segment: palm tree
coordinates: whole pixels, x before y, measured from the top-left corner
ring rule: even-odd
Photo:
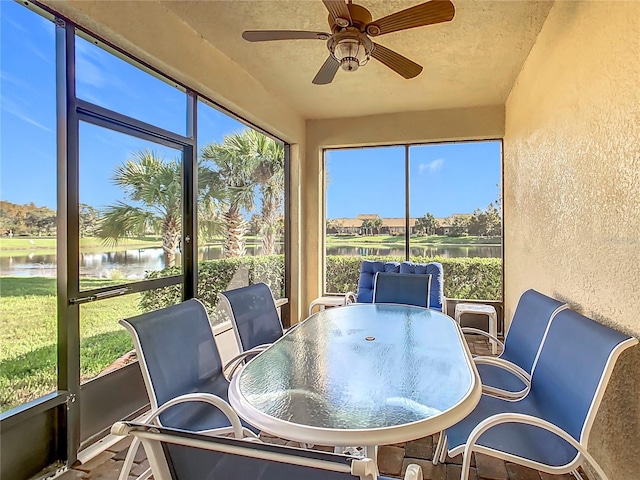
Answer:
[[[177,159],[166,161],[155,152],[148,150],[142,150],[132,154],[130,158],[116,168],[112,181],[124,190],[125,196],[131,203],[120,202],[106,208],[97,235],[107,243],[117,244],[119,240],[130,235],[161,234],[166,266],[174,266],[181,229],[181,184],[180,163]]]
[[[270,254],[275,252],[275,241],[281,230],[281,222],[279,222],[284,190],[284,149],[282,145],[254,130],[248,129],[241,132],[225,136],[222,143],[206,145],[201,152],[201,159],[213,162],[220,176],[226,195],[228,209],[224,216],[226,227],[225,256],[241,256],[245,254],[244,237],[248,230],[248,225],[242,212],[252,210],[254,206],[254,188],[259,185],[261,197],[261,216],[262,254]]]
[[[256,185],[254,177],[258,162],[256,158],[252,153],[250,146],[241,132],[224,136],[221,144],[213,143],[205,145],[201,151],[201,160],[212,162],[219,179],[218,185],[226,209],[222,216],[225,227],[225,240],[223,254],[225,258],[244,256],[246,252],[245,245],[245,237],[247,230],[247,223],[242,212],[254,209],[254,189]]]
[[[377,217],[371,221],[371,228],[375,231],[376,235],[380,235],[380,230],[383,224],[383,222],[381,218]]]
[[[283,145],[254,130],[248,130],[244,132],[251,146],[251,150],[259,162],[254,179],[260,184],[261,200],[261,211],[262,223],[260,231],[262,238],[262,254],[266,255],[275,253],[275,240],[281,232],[281,225],[279,221],[284,193],[284,150]]]

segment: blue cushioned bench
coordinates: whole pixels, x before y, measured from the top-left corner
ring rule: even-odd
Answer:
[[[375,283],[375,277],[378,272],[409,274],[422,274],[431,275],[430,297],[428,307],[443,312],[445,307],[444,288],[443,284],[444,280],[442,263],[432,262],[425,264],[419,264],[411,262],[388,262],[365,260],[361,264],[357,295],[357,303],[372,303]]]

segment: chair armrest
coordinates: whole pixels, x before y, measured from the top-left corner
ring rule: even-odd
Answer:
[[[251,358],[261,353],[268,348],[272,344],[263,344],[241,353],[237,355],[230,360],[224,365],[222,369],[226,379],[230,381],[244,363],[247,358]]]
[[[288,302],[288,298],[284,297],[283,298],[275,299],[274,300],[274,301],[276,308],[279,308],[287,304]]]
[[[516,392],[506,390],[490,385],[482,384],[482,390],[483,394],[487,394],[493,396],[497,396],[505,400],[510,401],[518,400],[525,396],[529,391],[531,384],[531,376],[519,366],[501,358],[484,356],[478,356],[473,358],[475,365],[491,365],[501,369],[518,378],[525,386],[525,388]]]
[[[157,417],[162,413],[175,405],[192,401],[208,403],[222,411],[229,420],[231,425],[232,432],[229,432],[229,427],[207,431],[209,433],[223,434],[228,433],[233,433],[235,438],[243,438],[244,432],[239,417],[228,403],[220,397],[209,393],[189,393],[174,398],[166,402],[155,410],[147,419],[148,422],[156,421]]]
[[[511,373],[516,376],[520,379],[526,384],[530,383],[531,378],[530,374],[517,365],[513,363],[498,357],[477,356],[473,358],[473,359],[476,364],[481,364],[492,365],[505,370]]]
[[[477,442],[482,434],[493,427],[501,424],[510,423],[518,423],[536,426],[551,432],[558,436],[573,446],[591,465],[597,473],[600,479],[604,480],[608,479],[608,477],[582,444],[574,439],[571,435],[556,425],[541,418],[529,415],[518,413],[501,413],[489,417],[482,421],[473,429],[468,438],[464,449],[461,480],[468,480],[469,469],[471,461],[471,455]]]
[[[486,337],[494,341],[500,345],[503,350],[504,350],[504,343],[501,341],[496,337],[482,330],[470,327],[463,327],[462,330],[463,333],[467,333],[478,334]]]

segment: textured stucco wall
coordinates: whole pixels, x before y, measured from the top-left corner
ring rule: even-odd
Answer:
[[[304,268],[301,295],[301,305],[308,305],[311,300],[321,294],[323,289],[324,227],[324,201],[322,188],[324,177],[322,158],[322,149],[356,146],[386,145],[408,143],[433,142],[449,140],[472,140],[501,138],[504,134],[504,106],[491,106],[367,116],[362,117],[307,121],[306,138],[306,155],[304,159],[302,175],[303,195],[304,201],[301,220],[304,233],[301,249]],[[303,319],[307,313],[303,308],[299,313]]]
[[[531,287],[568,302],[580,313],[640,338],[640,2],[560,2],[555,3],[506,103],[506,131],[504,141],[505,289],[506,318],[510,318],[521,292]],[[640,474],[640,346],[623,354],[615,371],[593,429],[589,449],[612,480],[638,480]]]

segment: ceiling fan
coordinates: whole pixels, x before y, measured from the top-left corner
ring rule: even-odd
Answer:
[[[242,35],[245,40],[252,42],[305,39],[316,40],[325,40],[330,54],[314,78],[313,83],[319,85],[331,83],[340,67],[346,71],[354,71],[363,66],[373,57],[406,79],[414,78],[422,72],[421,66],[396,52],[374,42],[369,38],[407,29],[451,21],[455,13],[454,7],[450,0],[432,0],[373,21],[371,13],[364,7],[345,0],[322,0],[329,13],[328,21],[332,33],[289,30],[261,30],[245,31]]]

